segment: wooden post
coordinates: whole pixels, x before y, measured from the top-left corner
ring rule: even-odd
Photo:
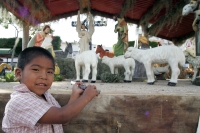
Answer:
[[[27,49],[27,45],[29,41],[29,24],[28,24],[24,22],[23,25],[23,32],[22,45],[22,49],[23,51],[26,47]]]

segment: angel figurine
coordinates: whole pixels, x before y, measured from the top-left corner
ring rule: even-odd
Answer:
[[[83,23],[81,23],[80,18],[80,11],[78,11],[77,24],[76,30],[78,33],[78,35],[80,39],[78,43],[79,43],[79,49],[80,47],[79,53],[82,53],[84,51],[90,50],[89,47],[89,43],[94,32],[94,24],[93,20],[92,15],[93,14],[89,13],[89,25],[87,28],[86,26],[83,21]]]

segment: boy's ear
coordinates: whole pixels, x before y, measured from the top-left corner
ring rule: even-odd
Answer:
[[[22,70],[20,68],[16,68],[15,71],[15,77],[19,82],[21,80],[22,74]]]

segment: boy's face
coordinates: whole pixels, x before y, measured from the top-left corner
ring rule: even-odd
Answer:
[[[26,85],[30,91],[31,91],[40,96],[46,92],[51,86],[54,79],[54,67],[52,61],[46,57],[38,57],[34,59],[31,62],[25,66],[23,72],[21,69],[17,68],[15,71],[15,75],[20,82]]]

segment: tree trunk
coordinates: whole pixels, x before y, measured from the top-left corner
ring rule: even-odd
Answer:
[[[13,60],[15,52],[15,50],[19,41],[19,39],[20,38],[16,37],[15,42],[13,49],[11,58],[11,62],[12,70],[14,69]],[[17,36],[18,36],[18,35],[17,34]]]
[[[24,22],[23,25],[23,31],[22,44],[22,49],[23,51],[26,47],[27,49],[27,45],[29,41],[29,24],[28,24]]]

